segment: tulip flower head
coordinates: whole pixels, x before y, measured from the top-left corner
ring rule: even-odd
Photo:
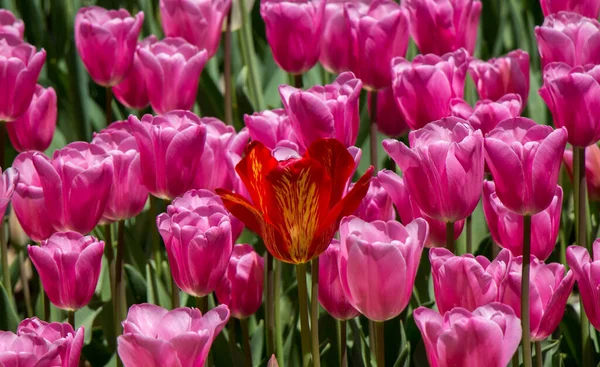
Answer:
[[[462,99],[456,98],[450,101],[450,108],[452,115],[465,119],[475,130],[481,130],[484,136],[496,127],[498,123],[508,118],[518,117],[522,110],[523,106],[521,98],[518,94],[511,93],[504,96],[497,101],[493,101],[488,99],[478,100],[474,108]]]
[[[585,17],[597,19],[600,11],[600,0],[580,0],[576,1],[564,0],[540,0],[540,4],[545,17],[548,17],[553,14],[563,11],[577,13]]]
[[[12,198],[19,180],[20,175],[18,170],[15,168],[8,168],[1,174],[0,189],[0,218],[3,218],[9,203]],[[0,167],[0,172],[2,172],[1,169]]]
[[[21,19],[17,19],[13,13],[6,9],[0,9],[0,34],[11,34],[23,40],[24,32],[25,28],[24,23]]]
[[[567,248],[566,254],[567,264],[572,270],[574,274],[582,300],[584,310],[591,324],[598,330],[600,330],[600,304],[598,300],[600,297],[600,275],[597,269],[600,265],[600,240],[596,239],[593,244],[593,250],[591,255],[586,248],[579,246],[571,246]]]
[[[273,150],[278,146],[285,146],[296,151],[300,151],[299,146],[298,139],[289,117],[284,109],[274,109],[254,113],[251,115],[244,115],[244,121],[250,135],[251,139],[259,141],[269,149]]]

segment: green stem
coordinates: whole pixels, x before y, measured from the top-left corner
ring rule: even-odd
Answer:
[[[274,262],[273,256],[267,251],[265,258],[265,277],[266,285],[264,289],[265,293],[265,300],[266,324],[267,332],[266,336],[267,346],[267,355],[270,356],[276,352],[275,335],[275,311],[274,288],[275,288]]]
[[[294,83],[294,87],[301,89],[303,86],[303,75],[301,74],[294,74],[293,77]]]
[[[540,341],[537,341],[534,343],[535,345],[536,359],[536,367],[543,367],[543,359],[541,343]]]
[[[253,366],[252,361],[252,354],[250,342],[249,329],[248,324],[248,320],[249,319],[245,318],[240,320],[242,329],[243,341],[243,347],[245,358],[245,366],[247,367],[251,367]]]
[[[233,125],[232,108],[232,91],[233,87],[231,66],[232,62],[231,53],[231,29],[232,7],[230,7],[226,22],[226,29],[224,39],[224,70],[225,96],[225,123],[228,125]]]
[[[234,317],[230,317],[228,321],[227,327],[228,331],[228,342],[230,350],[231,355],[233,356],[235,352],[237,344],[236,342],[235,329],[235,319]]]
[[[446,225],[446,246],[448,250],[455,254],[456,254],[455,244],[454,235],[454,222],[447,222]]]
[[[466,252],[468,253],[472,253],[472,215],[469,215],[466,219]]]
[[[384,336],[384,322],[375,322],[375,326],[376,338],[375,336],[376,344],[376,355],[377,367],[385,367],[385,352],[384,345],[385,347]]]
[[[248,71],[248,85],[254,109],[260,111],[265,109],[265,104],[262,92],[262,89],[256,57],[252,35],[252,25],[248,14],[245,7],[246,5],[244,1],[239,1],[240,11],[242,22],[240,44],[244,61]]]
[[[346,341],[347,335],[347,321],[345,320],[340,320],[339,323],[340,327],[339,342],[339,350],[340,348],[339,357],[339,365],[342,367],[347,367],[347,339]]]
[[[313,367],[320,367],[319,331],[318,326],[319,311],[318,292],[319,263],[318,256],[311,261],[311,344],[313,363]]]
[[[47,294],[44,290],[40,281],[40,294],[43,299],[43,306],[44,320],[48,322],[50,322],[51,315],[50,306],[50,302]]]
[[[310,363],[311,350],[310,333],[308,314],[307,287],[306,276],[306,266],[304,263],[296,264],[298,288],[299,307],[301,326],[301,344],[303,367],[308,367]]]
[[[8,262],[8,249],[7,242],[5,237],[4,220],[3,214],[2,212],[0,223],[0,255],[2,259],[2,267],[3,279],[2,281],[4,286],[7,293],[8,298],[12,303],[13,299],[13,291],[11,283],[9,263]]]
[[[113,245],[111,225],[110,223],[103,226],[104,232],[105,242],[104,253],[108,263],[109,277],[110,284],[111,290],[111,297],[114,303],[115,298],[114,267],[114,262],[113,264],[114,258]]]
[[[175,309],[180,307],[179,287],[177,285],[173,277],[171,275],[171,299],[172,309]]]
[[[159,280],[161,278],[162,268],[162,258],[160,246],[160,242],[158,230],[156,225],[157,209],[157,205],[158,199],[150,195],[150,205],[149,214],[151,238],[152,245],[154,256],[155,263],[156,267],[156,275]]]
[[[124,220],[118,221],[117,234],[117,246],[115,266],[114,289],[114,307],[115,329],[115,336],[121,335],[121,320],[124,319],[123,311],[126,302],[121,296],[122,280],[124,256],[125,244],[125,225]]]
[[[369,342],[370,354],[371,360],[376,360],[376,337],[375,326],[375,322],[371,320],[368,320],[369,338]]]
[[[75,311],[68,311],[68,321],[71,326],[76,330],[75,319]]]
[[[31,300],[31,295],[30,291],[29,284],[26,273],[24,252],[27,250],[23,249],[22,251],[19,251],[18,256],[19,265],[21,282],[22,283],[24,299],[26,308],[26,317],[33,317],[34,313]]]
[[[112,99],[113,97],[112,92],[110,87],[105,87],[106,93],[106,98],[105,96],[106,101],[105,110],[106,124],[107,128],[112,122]]]
[[[524,367],[531,367],[532,365],[530,334],[530,316],[529,293],[530,260],[531,228],[531,215],[525,215],[524,218],[523,243],[522,277],[521,286],[521,315],[522,335],[523,357],[523,363]]]
[[[377,103],[378,91],[371,91],[370,106],[370,160],[371,164],[374,168],[374,173],[378,172],[378,139],[377,132],[378,132],[376,123],[377,119]]]
[[[284,363],[283,336],[281,326],[281,285],[282,271],[283,263],[275,260],[273,265],[275,269],[274,280],[274,297],[273,301],[274,307],[274,317],[275,341],[275,353],[280,367],[284,367]]]

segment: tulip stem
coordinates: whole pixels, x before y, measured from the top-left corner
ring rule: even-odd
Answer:
[[[385,367],[385,360],[384,337],[384,322],[375,322],[375,333],[376,355],[377,367]]]
[[[347,335],[347,321],[345,320],[339,320],[340,329],[339,340],[339,347],[340,351],[339,356],[339,365],[342,367],[347,367],[347,339],[346,341]]]
[[[311,349],[310,334],[308,315],[307,287],[306,276],[306,266],[304,263],[296,264],[298,288],[299,307],[301,326],[301,344],[303,367],[308,367],[310,364]]]
[[[231,65],[232,61],[231,54],[231,33],[232,11],[232,6],[231,6],[228,13],[226,23],[226,29],[224,39],[224,63],[225,103],[225,123],[228,125],[233,125],[232,108],[232,88],[233,90]]]
[[[448,250],[455,254],[455,250],[454,229],[454,222],[447,222],[446,225],[446,246]]]
[[[524,215],[523,247],[521,293],[521,315],[522,335],[523,357],[523,363],[524,367],[532,367],[531,347],[530,338],[530,316],[529,293],[530,254],[531,232],[531,215]]]
[[[44,320],[48,322],[50,322],[51,313],[50,306],[50,302],[48,296],[43,287],[43,285],[40,279],[40,295],[42,298],[43,304],[43,308]]]
[[[155,264],[156,268],[156,275],[157,279],[161,279],[162,267],[162,263],[160,245],[160,240],[158,234],[158,230],[156,225],[157,209],[157,203],[158,199],[150,195],[150,201],[149,216],[151,232],[151,239],[154,255]]]
[[[370,159],[371,164],[374,168],[374,174],[377,174],[378,168],[378,147],[377,124],[376,125],[377,117],[377,102],[378,92],[376,91],[368,92],[372,95],[369,102],[370,104]]]
[[[284,367],[283,342],[283,337],[281,327],[281,318],[280,314],[281,304],[281,285],[282,271],[283,263],[275,260],[273,265],[275,269],[274,278],[274,297],[273,301],[274,313],[275,344],[275,353],[276,357],[279,362],[279,367]]]
[[[319,313],[318,290],[319,264],[319,260],[317,256],[311,262],[311,344],[313,363],[313,367],[320,367],[319,333],[318,324]]]
[[[75,321],[75,311],[70,310],[66,313],[68,313],[68,321],[71,326],[76,330]]]
[[[208,310],[208,296],[203,296],[199,297],[196,297],[196,303],[197,307],[201,312],[204,315]]]
[[[242,57],[247,68],[248,74],[248,85],[254,110],[259,111],[263,110],[265,106],[262,87],[256,58],[256,54],[252,36],[252,26],[250,16],[246,10],[246,5],[244,1],[239,1],[238,4],[242,21],[242,25],[239,36],[240,42],[240,48],[242,52]]]
[[[107,127],[111,124],[112,120],[112,100],[113,96],[112,94],[111,87],[106,87],[106,98],[105,96],[106,102],[105,109],[106,125]]]
[[[251,367],[253,366],[252,361],[252,354],[250,342],[250,336],[249,334],[248,319],[246,318],[240,320],[241,324],[243,339],[243,347],[245,358],[245,366],[247,367]]]
[[[4,286],[9,300],[12,302],[13,296],[13,292],[11,283],[9,263],[8,262],[8,249],[6,240],[5,236],[4,221],[4,213],[0,213],[2,218],[0,222],[0,255],[2,259],[3,284]]]
[[[104,236],[105,242],[104,253],[108,263],[109,274],[109,278],[111,287],[111,296],[114,302],[115,298],[114,265],[113,263],[114,259],[113,245],[112,236],[111,224],[104,224]]]
[[[117,336],[121,334],[121,326],[120,322],[123,318],[123,300],[121,296],[122,280],[125,244],[125,225],[124,220],[118,221],[117,238],[117,250],[115,266],[114,291],[115,299],[114,305],[115,329],[115,335]]]
[[[541,342],[539,341],[535,341],[535,345],[536,359],[536,367],[543,367],[543,360]]]
[[[472,253],[472,215],[469,215],[466,219],[466,253]]]
[[[303,75],[301,74],[293,74],[294,86],[295,87],[300,89],[303,88]]]
[[[233,356],[237,345],[235,332],[235,318],[231,317],[230,317],[227,324],[228,334],[228,342],[230,350],[231,355]]]
[[[267,251],[265,258],[265,275],[266,285],[264,289],[265,293],[265,313],[267,333],[266,335],[267,347],[267,355],[269,356],[275,353],[276,349],[275,336],[275,313],[274,290],[275,285],[274,264],[273,256]]]
[[[29,284],[26,274],[25,262],[24,253],[27,250],[22,250],[24,251],[19,251],[18,256],[19,265],[21,282],[22,283],[24,299],[26,308],[26,317],[33,317],[34,315],[33,309],[31,301],[31,295],[30,291]]]

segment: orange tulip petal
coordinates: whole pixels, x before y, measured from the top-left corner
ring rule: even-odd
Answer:
[[[272,155],[270,150],[261,143],[257,141],[253,141],[247,146],[245,155],[236,166],[236,170],[249,193],[256,208],[262,213],[265,213],[264,193],[262,191],[265,186],[265,178],[269,172],[277,166],[278,162]]]
[[[244,225],[257,234],[262,235],[262,231],[264,219],[261,214],[247,199],[240,195],[224,189],[217,188],[216,192],[220,197],[228,211],[232,213],[237,218],[244,223]]]

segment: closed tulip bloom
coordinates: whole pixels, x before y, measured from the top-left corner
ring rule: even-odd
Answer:
[[[483,211],[493,240],[501,247],[509,250],[513,256],[521,256],[523,252],[523,216],[517,214],[512,212],[505,207],[497,196],[495,184],[490,181],[484,181],[483,194]],[[555,191],[551,204],[547,208],[532,216],[531,221],[531,254],[542,261],[547,259],[553,251],[557,240],[560,224],[563,194],[562,188],[557,185]]]
[[[55,306],[64,310],[74,311],[87,305],[94,294],[100,273],[105,243],[91,236],[84,236],[76,232],[65,232],[63,233],[56,233],[46,240],[42,241],[40,246],[27,246],[29,256],[39,274],[45,291],[49,299]]]
[[[449,104],[452,98],[462,98],[464,93],[464,84],[466,76],[469,55],[463,48],[455,52],[439,56],[433,54],[417,55],[412,62],[400,57],[392,60],[392,66],[393,82],[392,87],[396,102],[411,129],[418,129],[433,121],[441,119],[450,115]]]
[[[375,92],[369,92],[368,97],[368,107],[370,115],[371,113],[371,98],[373,98],[373,93],[377,93],[377,100],[376,123],[379,131],[384,134],[391,137],[399,137],[410,131],[403,114],[396,102],[392,87],[387,87]]]
[[[151,106],[156,113],[161,114],[174,110],[192,110],[195,101],[201,73],[208,59],[206,50],[200,50],[195,46],[189,43],[182,38],[166,38],[147,47],[141,47],[137,49],[137,53],[143,65],[145,82]]]
[[[522,101],[519,95],[510,93],[504,96],[498,100],[494,101],[487,99],[477,101],[474,108],[462,99],[456,98],[450,101],[450,108],[452,115],[464,119],[476,130],[481,130],[483,136],[495,128],[499,122],[509,118],[518,117],[523,109]]]
[[[577,13],[585,17],[597,19],[600,11],[600,1],[596,0],[580,0],[576,1],[564,0],[540,0],[540,3],[544,16],[547,17],[555,13],[563,11]]]
[[[18,170],[14,168],[7,168],[2,174],[1,167],[0,170],[1,175],[0,188],[0,218],[4,218],[5,213],[8,206],[12,198],[15,191],[16,185],[18,184],[20,175]]]
[[[410,192],[421,210],[430,217],[448,223],[463,219],[470,215],[478,204],[481,194],[484,168],[483,137],[480,131],[474,131],[464,120],[454,117],[450,117],[428,124],[423,128],[409,133],[410,148],[396,140],[388,139],[383,142],[384,149],[402,170]]]
[[[144,304],[136,304],[130,307],[127,317],[123,322],[123,334],[117,338],[118,354],[125,367],[203,366],[212,344],[229,319],[230,313],[226,305],[221,305],[203,314],[197,308],[179,308],[169,311],[159,306],[146,303]]]
[[[469,72],[475,83],[480,98],[497,101],[507,94],[514,93],[518,94],[521,98],[524,107],[527,103],[529,92],[530,77],[529,66],[529,57],[528,53],[519,49],[510,52],[504,56],[487,60],[489,61],[475,60],[471,61],[469,65]]]
[[[394,57],[405,57],[409,40],[408,17],[404,9],[396,2],[389,0],[373,0],[365,14],[362,10],[362,6],[351,3],[346,4],[346,14],[352,29],[351,34],[355,49],[355,59],[350,68],[364,84],[365,88],[372,90],[378,90],[391,85],[392,77],[390,70],[390,63]]]
[[[199,49],[206,49],[209,58],[213,57],[218,49],[224,19],[227,15],[232,4],[232,0],[160,0],[160,12],[163,29],[167,37],[180,37],[194,45]]]
[[[569,246],[566,251],[567,264],[572,270],[574,274],[582,300],[584,310],[591,324],[598,330],[600,330],[600,304],[598,300],[600,297],[600,272],[597,271],[600,264],[600,240],[596,239],[593,244],[592,258],[586,247],[576,246]]]
[[[553,62],[563,62],[570,66],[580,66],[588,64],[596,64],[600,63],[600,23],[595,19],[587,18],[578,14],[569,12],[561,12],[547,16],[544,20],[542,26],[535,27],[535,34],[541,59],[542,67]]]
[[[23,40],[25,30],[24,23],[21,19],[17,19],[12,12],[6,9],[0,9],[0,34],[10,34],[15,36]]]
[[[497,196],[507,209],[519,215],[531,215],[541,212],[550,205],[555,195],[560,166],[567,139],[566,129],[562,128],[554,130],[549,126],[536,124],[533,120],[521,117],[501,121],[494,130],[487,134],[484,143],[486,161],[494,179]]]
[[[342,143],[334,139],[320,139],[311,144],[302,157],[295,156],[285,157],[285,161],[278,161],[262,143],[255,141],[248,144],[245,157],[236,165],[236,170],[249,193],[252,203],[242,196],[223,189],[216,189],[228,210],[251,230],[261,236],[268,251],[278,260],[293,264],[306,263],[325,251],[338,228],[341,218],[354,212],[367,192],[372,169],[371,167],[344,196],[348,182],[355,169],[356,165],[352,156]]]
[[[600,148],[595,143],[586,148],[585,160],[586,174],[586,189],[590,201],[600,201]],[[570,149],[566,149],[563,156],[563,161],[572,182],[573,178],[573,151]]]
[[[84,330],[83,326],[76,330],[68,323],[63,323],[55,322],[49,323],[41,320],[36,317],[25,319],[18,325],[17,332],[17,336],[30,336],[36,339],[36,337],[42,338],[45,342],[59,347],[59,355],[60,361],[58,365],[66,367],[77,367],[79,364],[80,356],[84,341]]]
[[[233,317],[240,319],[246,318],[257,312],[262,303],[263,295],[264,265],[264,259],[253,250],[252,246],[245,244],[238,244],[233,247],[233,251],[226,271],[223,277],[215,291],[219,303],[227,305],[229,308]]]
[[[368,222],[379,220],[387,221],[396,219],[392,201],[377,177],[373,177],[370,182],[369,188],[366,195],[361,202],[354,215]]]
[[[110,87],[119,83],[128,73],[132,65],[138,39],[144,19],[144,12],[139,12],[133,18],[126,9],[109,10],[96,6],[82,7],[78,12],[75,19],[75,41],[78,52],[91,78],[98,84],[105,87]]]
[[[279,365],[277,361],[276,356],[273,354],[269,360],[267,367],[279,367]]]
[[[323,25],[322,23],[326,0],[296,0],[292,1],[282,0],[262,0],[260,6],[260,13],[265,23],[267,40],[271,48],[275,62],[280,68],[289,73],[296,74],[301,74],[312,68],[318,60],[320,52]]]
[[[299,152],[298,139],[289,117],[284,109],[274,109],[254,113],[251,115],[244,115],[244,119],[245,125],[249,132],[251,139],[262,142],[267,148],[272,150],[281,145],[287,146]]]
[[[43,49],[37,53],[35,47],[29,44],[25,43],[16,36],[9,34],[0,34],[0,85],[2,85],[2,98],[0,98],[0,122],[9,122],[14,120],[22,115],[26,112],[35,93],[37,80],[46,58],[46,53]]]
[[[435,311],[424,307],[420,307],[414,311],[414,318],[423,338],[430,367],[451,367],[455,366],[468,367],[504,367],[508,365],[519,346],[522,331],[519,319],[511,308],[503,304],[495,302],[478,308],[472,312],[462,308],[458,307],[442,315]]]

